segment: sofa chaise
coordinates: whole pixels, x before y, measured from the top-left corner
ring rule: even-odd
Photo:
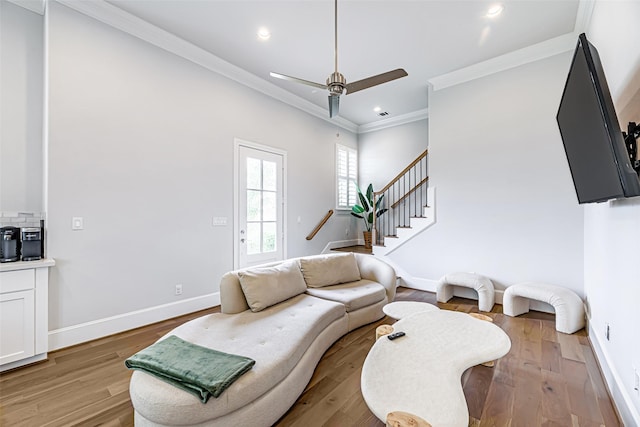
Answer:
[[[396,272],[387,264],[373,256],[349,253],[303,257],[225,273],[220,282],[221,312],[194,319],[178,327],[161,339],[174,335],[188,342],[220,351],[255,359],[254,367],[238,379],[218,398],[212,398],[205,405],[195,396],[144,372],[134,371],[129,385],[136,426],[270,426],[285,414],[303,392],[324,352],[343,335],[359,327],[383,318],[382,306],[394,300],[396,287]]]

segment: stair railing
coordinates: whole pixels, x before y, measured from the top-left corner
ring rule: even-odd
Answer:
[[[326,223],[333,214],[335,212],[331,208],[318,224],[306,238],[306,240],[312,240],[319,231]]]
[[[396,228],[409,227],[411,217],[423,217],[424,208],[428,205],[427,197],[428,179],[428,164],[427,160],[428,150],[425,150],[412,162],[380,191],[374,192],[374,222],[373,227],[374,235],[373,240],[375,245],[384,245],[384,237],[396,237]],[[382,196],[383,200],[377,208],[382,209],[387,207],[388,211],[378,217],[375,212],[376,203]]]

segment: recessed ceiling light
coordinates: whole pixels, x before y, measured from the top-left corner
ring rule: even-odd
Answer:
[[[381,111],[381,107],[377,106],[375,107],[374,107],[373,111],[376,112],[376,113]]]
[[[257,35],[260,40],[267,40],[271,37],[271,33],[268,28],[264,27],[262,27],[258,29]]]
[[[504,5],[502,4],[495,4],[489,8],[486,14],[486,16],[490,18],[494,18],[501,14],[504,10]]]

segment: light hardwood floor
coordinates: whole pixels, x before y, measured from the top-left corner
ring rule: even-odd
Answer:
[[[553,315],[535,312],[516,318],[504,317],[499,304],[491,315],[496,323],[506,331],[512,340],[512,349],[494,368],[477,366],[465,371],[462,382],[470,413],[470,426],[620,426],[588,339],[583,330],[571,336],[555,332]],[[124,360],[183,322],[219,310],[214,308],[51,353],[46,362],[0,374],[0,426],[133,426],[133,412],[128,393],[129,372],[124,366]],[[339,340],[325,353],[305,391],[290,410],[277,422],[276,426],[385,426],[368,410],[360,392],[360,373],[364,359],[374,340],[376,326],[393,321],[386,318],[351,332]],[[413,300],[435,303],[435,294],[399,287],[397,300]],[[446,304],[438,304],[441,308],[469,312],[478,312],[477,301],[455,298]]]

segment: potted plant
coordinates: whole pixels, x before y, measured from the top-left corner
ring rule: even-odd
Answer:
[[[365,225],[365,229],[363,233],[365,244],[365,248],[370,249],[372,246],[372,229],[374,218],[373,219],[374,193],[372,184],[369,184],[365,195],[363,194],[359,186],[356,184],[357,193],[361,204],[357,204],[352,207],[351,215],[352,215],[363,220]],[[383,214],[389,209],[382,208],[384,195],[382,195],[375,203],[376,219]]]

